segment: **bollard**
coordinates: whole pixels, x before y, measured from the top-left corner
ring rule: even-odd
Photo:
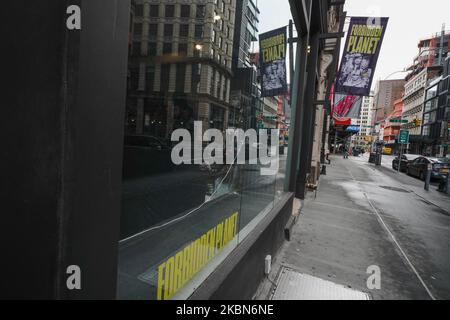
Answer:
[[[427,167],[425,179],[425,184],[424,189],[427,191],[429,191],[431,176],[432,166],[430,163]]]
[[[446,194],[450,195],[450,172],[448,175],[447,173],[446,184],[446,189],[445,187]]]
[[[326,166],[324,165],[322,166],[321,175],[326,175],[327,174],[326,171]]]

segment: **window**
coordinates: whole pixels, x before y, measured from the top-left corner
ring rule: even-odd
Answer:
[[[142,24],[140,23],[136,23],[134,26],[134,35],[138,37],[141,36],[142,36]]]
[[[163,54],[171,54],[172,52],[172,43],[168,42],[167,42],[163,44]]]
[[[165,8],[165,17],[168,18],[172,18],[174,17],[175,7],[174,5],[166,5]]]
[[[191,89],[193,93],[197,93],[199,90],[199,86],[201,78],[202,65],[199,63],[197,63],[192,65],[192,77],[191,82],[192,86]]]
[[[196,18],[205,18],[206,14],[206,9],[205,5],[197,5],[196,14]]]
[[[143,5],[141,4],[137,4],[135,8],[135,14],[136,16],[141,17],[143,16]]]
[[[150,17],[154,18],[159,16],[159,5],[150,5]]]
[[[173,24],[165,24],[164,27],[164,35],[165,37],[169,37],[173,36]]]
[[[149,36],[153,37],[157,37],[158,29],[158,24],[149,24]]]
[[[169,87],[170,77],[170,64],[162,64],[161,67],[161,72],[160,87],[160,91],[163,92],[167,92]]]
[[[216,261],[220,262],[244,240],[286,194],[284,187],[287,155],[281,156],[278,162],[279,170],[268,176],[261,174],[262,164],[219,163],[212,165],[204,165],[205,159],[191,156],[192,163],[178,165],[173,162],[171,154],[177,142],[171,142],[172,134],[176,129],[186,129],[193,139],[194,128],[201,123],[203,131],[214,128],[222,132],[230,128],[257,129],[265,124],[256,120],[264,111],[256,70],[241,70],[233,76],[223,66],[231,63],[233,30],[224,19],[213,26],[214,31],[210,34],[204,19],[212,20],[213,9],[224,18],[230,8],[229,1],[218,0],[214,8],[212,1],[189,2],[185,1],[166,1],[159,5],[150,5],[150,17],[144,21],[149,24],[149,36],[143,39],[141,17],[131,21],[131,27],[137,25],[138,38],[130,39],[132,50],[129,55],[124,134],[122,191],[117,294],[118,298],[160,299],[183,298],[191,294],[190,287],[199,284],[190,282],[195,277],[200,283],[214,271]],[[171,272],[184,261],[181,257],[198,261],[181,280]],[[187,58],[187,54],[202,55],[206,59]],[[277,141],[286,138],[288,133],[274,137]],[[143,51],[148,57],[140,58],[141,41]],[[144,9],[150,4],[157,1],[145,1]],[[195,45],[203,45],[202,50],[195,50]],[[277,106],[274,100],[268,99],[271,104]],[[240,88],[237,94],[232,88]],[[158,34],[166,38],[157,38]],[[214,40],[215,46],[209,45]],[[252,140],[247,145],[254,145]]]
[[[156,56],[157,52],[157,46],[156,42],[149,42],[148,45],[148,55],[152,56]]]
[[[189,25],[187,24],[180,24],[179,35],[181,37],[188,37],[189,31]]]
[[[195,33],[194,35],[196,39],[200,39],[203,38],[203,25],[201,25],[197,24],[196,26],[195,24]]]
[[[181,11],[180,16],[183,18],[189,18],[190,16],[190,5],[181,5]]]
[[[132,50],[132,54],[133,56],[137,56],[141,55],[141,41],[133,41]]]
[[[187,55],[187,43],[179,43],[178,47],[178,51],[179,55],[183,56]]]
[[[148,93],[153,91],[154,79],[155,73],[154,66],[148,66],[146,69],[146,92],[148,92]]]
[[[177,64],[176,69],[176,84],[175,91],[180,93],[184,93],[185,82],[186,72],[186,64]]]

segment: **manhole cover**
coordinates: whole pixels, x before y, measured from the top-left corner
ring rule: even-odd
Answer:
[[[379,186],[382,188],[393,191],[405,193],[409,193],[409,191],[405,190],[406,189],[399,188],[388,186]]]
[[[348,287],[305,274],[299,273],[293,270],[287,268],[283,268],[275,291],[271,300],[370,300],[369,294],[349,288]]]

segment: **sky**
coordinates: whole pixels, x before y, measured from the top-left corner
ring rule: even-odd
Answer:
[[[406,0],[347,0],[344,8],[348,16],[381,16],[390,18],[377,66],[374,80],[384,79],[394,72],[402,70],[412,64],[413,59],[418,53],[417,45],[420,39],[428,37],[441,31],[443,22],[446,24],[446,30],[450,30],[450,0],[442,0],[410,1]],[[261,12],[259,29],[261,33],[287,25],[291,17],[289,0],[257,0]],[[398,73],[388,78],[393,79],[404,77],[405,73]]]

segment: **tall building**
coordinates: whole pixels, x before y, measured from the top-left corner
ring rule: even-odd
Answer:
[[[399,99],[402,98],[404,90],[405,80],[401,79],[396,79],[394,80],[386,80],[378,81],[376,85],[374,99],[374,104],[376,111],[374,119],[372,119],[374,124],[378,122],[384,121],[388,115],[392,113],[394,108],[394,102]]]
[[[414,63],[412,67],[412,71],[419,70],[419,71],[425,68],[437,66],[442,66],[445,60],[445,58],[450,50],[450,31],[445,31],[445,27],[444,25],[442,31],[424,39],[420,40],[418,44],[419,51],[418,55],[414,59]]]
[[[193,119],[203,122],[203,129],[216,128],[223,131],[226,127],[229,115],[229,102],[234,32],[235,0],[209,1],[196,0],[190,1],[174,0],[170,2],[159,0],[136,0],[131,25],[131,57],[129,63],[128,85],[129,93],[127,100],[126,131],[130,134],[147,134],[167,139],[173,130],[180,128],[193,129]]]
[[[264,111],[263,103],[261,99],[261,88],[258,77],[259,54],[252,54],[253,45],[258,39],[259,10],[254,0],[236,0],[236,7],[234,37],[232,62],[232,69],[234,76],[231,83],[231,93],[232,109],[230,112],[230,126],[244,128],[258,128],[263,126],[263,115]]]
[[[450,155],[450,56],[449,54],[445,60],[443,68],[442,76],[441,76],[430,82],[425,92],[424,111],[422,122],[422,140],[425,154],[442,157]]]
[[[372,120],[373,114],[372,110],[373,106],[373,92],[371,92],[370,96],[363,97],[363,99],[360,113],[360,117],[357,121],[357,124],[360,128],[360,132],[356,135],[352,137],[353,145],[358,145],[363,146],[368,144],[371,140],[370,135],[371,137]]]
[[[422,131],[421,127],[424,108],[425,90],[429,81],[435,78],[439,73],[439,68],[429,67],[430,68],[425,68],[417,74],[409,79],[405,86],[405,92],[403,100],[404,104],[402,119],[408,122],[401,127],[403,129],[409,130],[410,138],[409,152],[418,154],[422,153],[421,131]]]
[[[251,53],[253,50],[253,43],[258,40],[258,32],[259,16],[260,12],[258,8],[255,0],[236,0],[235,36],[234,37],[236,40],[233,45],[233,58],[232,65],[234,70],[238,68],[246,68],[251,67]]]

